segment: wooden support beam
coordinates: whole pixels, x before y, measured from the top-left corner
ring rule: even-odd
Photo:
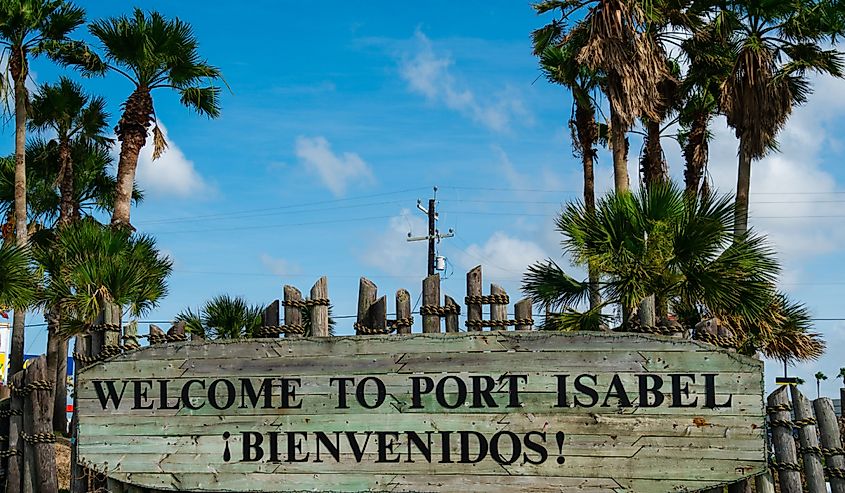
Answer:
[[[530,299],[525,298],[514,304],[515,314],[515,319],[518,321],[533,320],[532,315],[532,304]],[[515,327],[516,330],[533,330],[533,324],[517,324]]]
[[[365,277],[361,277],[359,281],[359,287],[356,320],[359,327],[368,327],[368,319],[370,312],[370,307],[375,303],[377,296],[377,285]],[[362,333],[356,329],[356,334]]]
[[[456,308],[455,312],[448,313],[445,317],[445,331],[448,333],[455,333],[459,332],[459,315]],[[444,306],[451,307],[459,307],[456,301],[450,296],[444,294]]]
[[[413,316],[411,312],[411,300],[410,293],[404,289],[399,289],[396,294],[396,319],[399,320],[408,319],[413,320]],[[412,325],[410,326],[399,326],[396,333],[404,334],[408,334],[412,333]]]
[[[289,328],[301,327],[303,323],[302,311],[299,307],[290,305],[291,303],[302,302],[302,295],[299,289],[289,285],[285,285],[283,289],[283,293],[285,303],[283,317],[284,315],[284,325]],[[285,334],[286,338],[289,334]]]
[[[439,274],[434,274],[426,277],[423,282],[423,296],[422,301],[423,307],[430,306],[440,306],[439,302],[440,298],[440,278]],[[423,333],[440,333],[440,315],[432,313],[428,314],[423,314]]]
[[[475,267],[468,272],[466,277],[467,281],[467,286],[466,293],[467,297],[480,297],[482,294],[482,268],[480,265]],[[467,303],[467,321],[479,321],[483,319],[482,309],[482,305],[478,303]],[[468,326],[467,331],[483,330],[479,327],[474,327]]]
[[[769,395],[767,402],[769,407],[774,411],[770,413],[770,421],[774,423],[772,427],[772,440],[775,452],[777,463],[782,464],[797,464],[798,460],[796,448],[792,433],[792,416],[790,412],[791,408],[786,386],[779,388]],[[778,481],[781,493],[802,493],[801,475],[800,471],[788,469],[778,469]]]
[[[821,448],[831,450],[837,450],[842,448],[842,441],[838,424],[832,400],[826,397],[822,397],[813,401],[813,406],[819,429],[821,438]],[[845,470],[845,456],[838,454],[825,456],[826,465],[828,469]],[[845,493],[845,478],[831,476],[830,481],[831,493]]]

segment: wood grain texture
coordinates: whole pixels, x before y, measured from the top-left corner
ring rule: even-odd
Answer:
[[[78,382],[79,456],[82,461],[118,480],[142,487],[170,491],[384,491],[645,492],[694,491],[747,478],[765,471],[762,362],[692,341],[628,334],[493,331],[487,332],[320,338],[267,339],[248,342],[189,342],[146,348],[117,356],[81,371]],[[301,408],[284,407],[278,388],[271,397],[271,407],[254,406],[238,390],[237,403],[226,409],[215,409],[208,401],[224,402],[229,391],[221,384],[212,393],[198,385],[189,386],[184,396],[197,410],[183,406],[181,390],[191,379],[208,383],[221,378],[259,388],[263,378],[301,378],[295,394]],[[684,404],[699,399],[695,407],[673,408],[673,393],[665,386],[665,402],[655,408],[641,404],[638,384],[645,378],[659,378],[667,384],[680,373],[696,375],[685,380]],[[383,386],[383,405],[367,410],[356,399],[372,404],[381,393],[376,385],[366,385],[357,396],[354,385],[348,389],[349,408],[338,407],[337,385],[329,377],[349,377],[357,382],[376,375]],[[574,396],[586,397],[573,386],[572,377],[581,374],[594,375],[602,401],[590,406],[574,404]],[[94,381],[128,382],[119,406],[109,401],[104,409]],[[153,409],[135,409],[135,381],[167,379],[168,399],[162,400],[158,382],[137,384],[149,392],[138,402]],[[705,374],[717,374],[712,392],[718,404],[731,399],[731,405],[713,409],[704,406]],[[441,392],[414,394],[410,378],[444,381]],[[566,407],[558,407],[560,375],[569,375]],[[518,402],[512,403],[510,380],[501,375],[526,375],[518,384]],[[407,430],[431,441],[428,460]],[[496,381],[477,397],[482,405],[472,406],[473,384],[485,388],[488,376]],[[545,459],[523,441],[530,432],[543,445]],[[459,380],[468,386],[465,403],[453,406],[461,397]],[[476,457],[486,449],[481,460],[460,462],[461,453]],[[255,450],[260,435],[262,459],[250,461]],[[621,387],[630,396],[630,407],[618,392],[605,395]],[[338,447],[336,459],[324,440]],[[556,442],[557,432],[564,432],[560,450]],[[385,454],[399,463],[384,462]],[[496,459],[490,445],[496,439]],[[231,460],[223,458],[227,446]]]

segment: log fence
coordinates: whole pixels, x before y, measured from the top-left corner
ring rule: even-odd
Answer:
[[[845,451],[840,430],[845,418],[836,416],[832,400],[824,397],[810,401],[794,386],[783,386],[767,397],[767,420],[770,473],[745,481],[705,491],[709,493],[735,492],[780,493],[845,493]],[[11,394],[0,402],[0,493],[57,493],[56,463],[51,418],[53,411],[52,383],[46,377],[46,361],[43,355],[23,370],[9,377]],[[454,298],[442,293],[439,274],[424,278],[422,285],[421,325],[416,331],[409,290],[399,289],[393,297],[395,318],[388,318],[388,296],[380,295],[375,283],[365,278],[360,278],[356,317],[353,326],[356,335],[371,335],[458,332],[461,306]],[[187,333],[185,322],[176,322],[166,331],[152,323],[147,335],[139,335],[137,323],[120,324],[120,307],[105,303],[102,314],[89,332],[75,337],[76,370],[116,355],[137,350],[143,338],[152,346],[202,339],[201,334]],[[321,277],[311,288],[306,298],[296,286],[284,285],[282,299],[271,302],[263,312],[258,337],[330,336],[330,302],[327,278]],[[535,330],[531,300],[523,299],[514,303],[513,318],[507,316],[511,298],[501,286],[491,283],[488,295],[482,293],[482,270],[479,265],[466,274],[465,331],[502,330]],[[105,471],[88,468],[78,463],[73,446],[71,452],[71,492],[154,493],[158,491],[124,484],[106,478]],[[664,323],[656,327],[635,328],[635,332],[646,332],[677,337],[691,337],[723,347],[736,347],[731,332],[712,323],[699,324],[693,334],[675,324]],[[76,421],[71,422],[71,444],[76,434]],[[490,306],[486,319],[484,306]]]

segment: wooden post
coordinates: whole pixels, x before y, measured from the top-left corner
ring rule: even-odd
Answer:
[[[819,448],[819,441],[813,412],[810,401],[801,393],[797,386],[790,386],[795,421],[798,432],[802,454],[805,477],[809,493],[827,493],[827,488],[820,456],[811,451]]]
[[[376,334],[384,334],[387,330],[387,301],[386,296],[383,296],[370,306],[370,307],[367,319],[367,326],[374,330]]]
[[[490,317],[491,321],[506,321],[508,318],[508,304],[490,304]],[[496,295],[507,296],[506,291],[500,286],[496,284],[490,284],[490,295]],[[496,326],[492,327],[492,330],[508,330],[508,325],[503,325],[501,326]]]
[[[10,378],[10,382],[14,390],[11,395],[10,407],[11,413],[9,422],[8,445],[8,451],[16,451],[9,456],[7,464],[7,475],[5,493],[18,493],[22,490],[23,454],[24,447],[22,438],[23,426],[23,418],[24,396],[16,389],[21,389],[25,384],[24,380],[25,376],[23,371],[14,374]]]
[[[67,436],[68,431],[67,408],[67,375],[68,371],[67,367],[68,355],[68,337],[64,335],[60,335],[58,343],[58,356],[56,366],[55,383],[56,381],[53,411],[53,423],[54,431],[60,432],[63,436]]]
[[[371,281],[362,276],[359,281],[359,286],[357,312],[356,320],[357,324],[357,327],[369,327],[369,322],[368,318],[370,313],[370,307],[375,303],[377,296],[377,286]],[[356,334],[361,334],[362,332],[356,327]]]
[[[826,397],[822,397],[813,401],[813,405],[821,438],[821,446],[829,451],[840,450],[842,447],[842,442],[832,400]],[[845,456],[835,453],[825,454],[826,465],[828,470],[837,470],[841,471],[845,470]],[[845,493],[845,479],[829,474],[831,493]]]
[[[404,289],[399,289],[396,294],[396,320],[413,320],[411,312],[411,302],[410,293]],[[412,325],[405,326],[399,326],[397,329],[397,333],[404,334],[410,334],[412,331]]]
[[[103,348],[108,348],[106,352],[103,356],[108,357],[120,352],[119,346],[120,344],[120,326],[121,316],[120,307],[113,303],[104,303],[104,314],[103,319],[105,327],[103,330]]]
[[[25,441],[27,468],[30,473],[34,492],[41,493],[54,493],[58,492],[54,441],[46,437],[53,437],[52,422],[53,392],[53,383],[49,378],[45,357],[41,356],[33,361],[26,370],[25,384],[29,387],[34,387],[26,398],[27,404],[25,408],[25,428],[29,429]],[[33,453],[28,453],[31,448]],[[31,459],[33,464],[28,464]]]
[[[139,348],[140,346],[138,335],[138,325],[137,321],[132,321],[123,326],[123,344],[130,348]],[[195,336],[202,338],[202,336],[198,334],[192,334],[192,341]]]
[[[0,436],[4,437],[4,439],[0,441],[0,450],[5,454],[9,446],[9,426],[10,416],[9,412],[11,403],[8,395],[1,399],[0,400],[0,409],[4,414],[2,418],[0,418]],[[0,456],[0,485],[2,485],[7,475],[6,470],[7,461],[5,455]],[[8,387],[4,385],[0,385],[0,391],[8,391]]]
[[[769,395],[767,400],[770,411],[770,422],[772,433],[772,438],[777,463],[786,465],[788,467],[794,467],[798,465],[797,453],[792,433],[792,425],[789,400],[786,387],[782,386]],[[800,471],[786,468],[778,468],[778,481],[781,493],[802,493],[802,487]]]
[[[151,345],[161,344],[166,342],[166,335],[162,329],[158,326],[152,323],[149,327],[149,335],[148,340]]]
[[[445,317],[445,331],[448,333],[455,333],[459,332],[459,315],[457,312],[457,307],[459,306],[453,298],[447,295],[444,295],[444,306],[449,307],[455,307],[453,312],[448,313]]]
[[[280,320],[280,305],[279,300],[274,300],[271,304],[266,307],[262,314],[262,326],[267,327],[278,327]]]
[[[728,485],[728,493],[753,493],[752,485],[749,480],[745,479],[735,483]]]
[[[467,288],[466,292],[468,298],[478,297],[482,296],[482,267],[479,265],[470,270],[467,274]],[[479,321],[483,319],[482,308],[482,304],[478,303],[471,303],[467,302],[467,321]],[[482,327],[474,327],[468,324],[467,331],[475,331],[482,330]]]
[[[515,318],[517,322],[524,321],[533,320],[532,315],[532,304],[530,299],[525,298],[514,304],[515,314]],[[515,327],[516,330],[533,330],[533,324],[522,324],[518,323]]]
[[[78,431],[77,398],[77,389],[74,387],[73,397],[74,411],[71,419],[70,432],[72,441],[70,463],[70,470],[71,476],[70,489],[71,493],[84,493],[87,489],[86,473],[77,460],[77,447],[76,447]],[[74,355],[86,356],[90,354],[88,345],[90,342],[90,337],[86,335],[75,337],[74,350]],[[79,372],[83,364],[81,360],[75,357],[74,366],[74,386],[77,385]],[[135,326],[135,335],[137,335],[137,323]],[[137,336],[134,340],[137,344]]]
[[[763,474],[759,475],[755,477],[755,481],[756,493],[775,493],[774,485],[771,473],[767,472]]]
[[[321,337],[329,337],[328,305],[318,305],[310,306],[310,318],[312,330],[312,336]],[[328,293],[327,280],[324,275],[314,284],[310,291],[311,300],[324,299],[329,299]]]
[[[439,274],[435,274],[426,277],[423,282],[423,296],[422,298],[423,310],[427,307],[439,306],[440,292],[440,278]],[[433,313],[423,313],[423,333],[440,333],[440,315]]]
[[[845,387],[841,387],[843,388],[840,388],[840,417],[845,417]]]
[[[167,337],[169,341],[174,341],[187,340],[186,331],[186,321],[178,321],[173,324],[167,332]]]
[[[303,323],[302,310],[297,306],[292,306],[291,303],[302,302],[302,297],[301,292],[295,287],[286,284],[283,289],[284,295],[284,324],[289,330],[301,327]],[[289,334],[285,334],[286,338]]]

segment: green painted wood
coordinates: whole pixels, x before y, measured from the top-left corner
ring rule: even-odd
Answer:
[[[84,463],[107,473],[114,480],[165,491],[570,491],[637,492],[692,491],[747,478],[765,471],[762,364],[756,360],[690,341],[637,335],[504,332],[332,338],[296,338],[224,343],[204,342],[170,344],[126,353],[81,371],[78,382],[79,454]],[[198,410],[182,407],[181,387],[191,380],[230,379],[239,395],[242,378],[259,388],[262,378],[301,378],[295,394],[302,408],[282,408],[279,387],[274,390],[270,408],[253,407],[248,398],[222,410],[209,405],[210,396],[222,403],[228,393],[221,383],[211,395],[194,384],[185,395]],[[330,377],[379,378],[385,386],[384,403],[370,410],[361,406],[350,388],[348,408],[338,407],[337,386],[329,383]],[[93,381],[125,379],[128,383],[119,407],[103,409]],[[664,379],[665,401],[656,407],[641,406],[638,383],[657,377]],[[487,386],[486,375],[496,379],[505,374],[528,376],[512,402],[507,381],[496,382],[477,396],[479,406],[472,406],[472,383]],[[422,376],[449,382],[440,392],[446,408],[433,393],[420,395],[415,409],[410,378]],[[595,375],[599,403],[575,407],[573,397],[590,397],[573,385],[576,374]],[[698,398],[696,407],[672,408],[671,374],[695,374],[694,384],[688,377],[682,404]],[[160,398],[157,381],[135,402],[135,382],[169,378],[170,392],[167,402]],[[731,406],[713,409],[703,406],[706,390],[703,374],[717,374],[713,391],[717,404],[731,399]],[[406,431],[432,437],[430,461]],[[567,375],[567,407],[558,407],[558,375]],[[461,397],[455,378],[469,385],[467,402],[450,408]],[[369,404],[379,396],[372,382],[359,395]],[[258,447],[248,445],[260,434],[262,457],[252,462]],[[459,462],[460,455],[485,456],[476,462]],[[619,393],[620,386],[629,395],[630,407]],[[559,449],[556,432],[564,433]],[[333,457],[331,443],[339,449]]]

